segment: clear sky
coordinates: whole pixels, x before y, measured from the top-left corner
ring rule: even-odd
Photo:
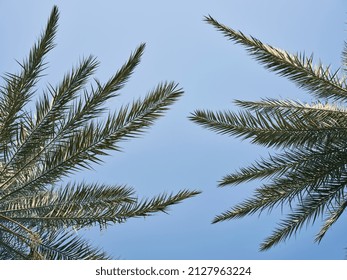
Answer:
[[[15,71],[19,68],[15,61],[23,59],[43,29],[54,4],[58,5],[60,12],[57,46],[48,57],[49,67],[41,85],[57,83],[68,70],[81,58],[93,54],[102,62],[96,75],[103,82],[125,62],[132,51],[142,42],[148,43],[141,63],[119,97],[107,105],[111,110],[144,95],[161,81],[177,81],[186,93],[166,115],[141,137],[122,144],[124,151],[105,158],[103,166],[95,166],[95,170],[78,173],[70,180],[132,185],[142,198],[165,192],[174,192],[184,188],[203,190],[202,194],[171,208],[169,215],[160,214],[144,219],[132,219],[123,224],[110,227],[101,233],[96,228],[82,233],[114,256],[123,259],[344,259],[347,253],[346,214],[342,216],[318,246],[313,242],[320,220],[316,225],[303,228],[298,235],[266,252],[258,252],[260,242],[269,235],[282,215],[280,211],[212,225],[212,218],[250,195],[259,182],[254,182],[227,188],[217,188],[217,181],[228,173],[251,163],[270,151],[239,139],[218,135],[194,124],[186,118],[196,109],[235,110],[232,99],[258,100],[263,97],[283,97],[310,101],[311,97],[285,79],[268,72],[249,57],[241,46],[234,45],[201,19],[209,14],[219,21],[274,46],[293,52],[314,53],[316,58],[336,69],[341,65],[341,53],[346,35],[347,6],[344,0],[318,1],[309,0],[219,1],[161,1],[157,0],[133,1],[106,0],[102,1],[36,1],[0,0],[0,32],[2,40],[0,47],[0,73]]]

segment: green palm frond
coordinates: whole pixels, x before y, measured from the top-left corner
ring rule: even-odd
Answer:
[[[343,197],[336,202],[333,208],[329,212],[330,215],[327,217],[325,223],[322,227],[320,231],[317,235],[315,240],[316,242],[320,242],[327,232],[332,225],[338,220],[341,215],[345,210],[347,206],[347,199],[345,195],[344,197]]]
[[[343,141],[338,145],[329,145],[326,143],[317,144],[316,147],[309,149],[305,148],[301,149],[296,149],[292,151],[285,150],[284,152],[277,155],[270,155],[268,159],[262,159],[256,162],[249,167],[243,168],[224,177],[220,182],[219,186],[224,186],[243,183],[244,182],[256,179],[269,179],[278,180],[274,177],[293,179],[295,175],[298,180],[304,181],[312,177],[312,176],[322,178],[327,175],[328,179],[332,174],[335,176],[340,176],[336,173],[340,168],[344,168],[346,156],[347,156]],[[332,173],[335,169],[335,174]]]
[[[313,55],[308,57],[303,54],[290,54],[285,51],[263,43],[259,40],[253,37],[249,37],[238,31],[233,30],[233,29],[222,24],[210,16],[205,17],[206,22],[212,25],[226,37],[236,43],[243,45],[250,54],[268,69],[277,73],[293,81],[300,87],[315,95],[317,98],[325,98],[344,101],[347,97],[346,80],[344,77],[339,77],[339,71],[335,71],[331,72],[330,66],[326,67],[320,64],[316,65],[313,65]]]
[[[183,190],[174,195],[160,195],[153,198],[141,201],[136,197],[133,189],[123,186],[88,185],[84,183],[80,184],[69,185],[64,188],[58,188],[36,194],[30,197],[21,197],[16,200],[12,200],[6,204],[0,212],[0,221],[2,216],[10,217],[21,223],[33,226],[40,226],[44,228],[58,229],[62,227],[72,227],[76,229],[87,226],[92,226],[97,225],[104,229],[110,223],[124,223],[128,218],[149,216],[156,212],[165,211],[172,205],[179,203],[183,200],[198,194],[200,192],[194,191]]]
[[[121,142],[141,135],[155,123],[184,92],[175,82],[162,82],[144,97],[135,101],[106,116],[106,103],[112,98],[117,97],[139,63],[146,44],[141,44],[118,71],[105,84],[94,78],[90,83],[100,63],[92,56],[80,60],[78,65],[65,75],[57,86],[50,85],[37,100],[35,106],[31,103],[34,96],[36,81],[40,78],[45,65],[43,59],[47,52],[52,49],[58,21],[58,9],[54,7],[44,33],[37,44],[32,48],[28,60],[21,64],[22,70],[21,74],[6,74],[0,92],[0,259],[101,259],[110,258],[102,250],[95,248],[76,233],[82,228],[98,225],[101,229],[110,224],[122,223],[130,218],[150,216],[158,212],[165,212],[173,205],[198,194],[198,191],[183,190],[171,195],[164,194],[145,199],[136,197],[134,189],[124,186],[83,183],[71,183],[61,187],[61,182],[70,175],[82,169],[91,169],[93,164],[102,162],[102,156],[108,155],[113,150],[119,151]]]
[[[59,16],[58,10],[55,6],[52,11],[44,33],[41,36],[36,45],[34,45],[29,54],[29,58],[20,64],[23,70],[18,74],[13,74],[7,73],[3,78],[6,83],[5,85],[0,87],[0,158],[4,157],[7,158],[8,148],[11,146],[13,139],[17,133],[17,127],[20,123],[20,117],[24,115],[23,107],[29,102],[31,97],[34,92],[34,88],[37,81],[41,76],[45,66],[44,57],[54,46],[54,40],[57,29],[57,24]]]
[[[291,211],[274,232],[261,245],[261,250],[266,250],[294,235],[305,225],[316,222],[319,217],[326,220],[315,240],[319,243],[328,230],[339,218],[347,206],[346,188],[347,184],[347,151],[346,147],[347,131],[347,111],[345,103],[347,87],[344,76],[339,76],[341,72],[330,72],[329,67],[325,68],[321,65],[314,66],[312,56],[307,58],[303,55],[294,55],[265,44],[253,37],[249,37],[222,24],[209,16],[204,19],[215,27],[231,40],[244,46],[251,55],[268,69],[293,81],[300,87],[325,101],[318,100],[310,104],[289,100],[265,99],[258,101],[244,101],[236,100],[235,104],[242,109],[237,113],[228,111],[214,112],[207,110],[196,110],[189,118],[196,123],[218,133],[249,139],[254,143],[265,146],[278,148],[279,153],[262,158],[251,165],[226,175],[219,183],[221,187],[238,184],[258,179],[267,181],[256,189],[253,196],[215,217],[213,223],[229,220],[267,211],[267,214],[277,207]],[[343,62],[346,67],[346,47],[343,53]],[[325,102],[332,99],[332,103]]]
[[[288,110],[288,106],[294,102],[281,101],[277,101],[277,105],[274,101],[266,102],[236,102],[240,104],[248,110],[237,113],[229,112],[213,112],[206,110],[196,110],[189,119],[209,129],[220,133],[244,138],[245,139],[252,139],[252,143],[258,144],[270,147],[285,147],[300,146],[309,147],[321,142],[332,141],[337,142],[342,141],[346,138],[347,118],[346,110],[329,105],[316,104],[300,106],[298,102]]]

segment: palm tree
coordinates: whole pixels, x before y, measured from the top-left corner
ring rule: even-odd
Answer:
[[[202,126],[219,133],[250,139],[256,144],[276,148],[280,151],[264,159],[260,159],[250,166],[225,176],[219,183],[220,187],[237,184],[256,179],[267,179],[262,186],[256,189],[254,195],[227,211],[215,217],[214,223],[237,218],[273,209],[279,206],[289,206],[288,215],[261,245],[260,250],[266,250],[294,235],[306,224],[321,218],[325,220],[314,241],[320,242],[330,227],[336,222],[347,206],[347,195],[346,191],[347,181],[347,110],[343,102],[347,102],[347,87],[345,77],[338,72],[331,72],[329,67],[324,67],[320,64],[313,66],[313,56],[308,57],[302,54],[292,54],[263,43],[254,37],[249,37],[222,24],[209,16],[204,20],[212,25],[229,39],[244,46],[250,55],[270,70],[293,81],[296,85],[316,97],[316,101],[310,104],[289,100],[265,99],[258,101],[234,101],[242,110],[238,113],[228,111],[214,112],[207,110],[197,110],[190,116],[191,120]],[[347,68],[347,43],[343,53],[344,75]]]
[[[108,151],[120,149],[118,142],[138,136],[158,118],[182,95],[183,91],[173,82],[166,82],[159,85],[144,98],[123,107],[105,119],[105,104],[113,97],[117,96],[139,62],[145,46],[140,45],[121,68],[105,84],[97,80],[89,88],[85,86],[99,65],[93,56],[80,61],[79,65],[71,70],[57,86],[49,86],[33,105],[31,101],[35,93],[37,80],[41,77],[46,64],[43,57],[53,48],[59,14],[56,6],[52,11],[45,30],[31,50],[28,59],[21,64],[21,72],[17,74],[4,74],[4,83],[0,90],[0,259],[105,259],[110,257],[100,249],[96,248],[77,234],[80,229],[97,225],[103,228],[110,224],[125,222],[128,218],[149,216],[156,212],[166,212],[169,206],[196,195],[197,191],[182,190],[175,194],[162,194],[149,199],[138,199],[131,187],[117,185],[107,185],[85,182],[64,184],[64,179],[79,170],[91,168],[92,164],[101,162],[101,156],[106,155]]]

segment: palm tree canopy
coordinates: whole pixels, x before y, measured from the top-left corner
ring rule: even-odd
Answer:
[[[243,168],[226,176],[219,182],[220,186],[233,185],[256,179],[268,179],[263,185],[255,190],[255,195],[214,218],[214,223],[261,212],[265,210],[271,210],[275,207],[289,205],[292,212],[280,222],[278,228],[261,245],[261,250],[268,249],[293,235],[307,223],[316,221],[318,217],[323,217],[325,222],[316,237],[317,243],[321,240],[329,228],[336,222],[347,206],[346,186],[347,182],[347,151],[345,143],[347,138],[347,110],[344,103],[347,99],[347,88],[345,74],[347,63],[347,44],[343,53],[343,66],[341,71],[332,71],[321,64],[313,65],[313,55],[308,57],[301,54],[292,54],[266,44],[253,37],[249,37],[220,23],[210,16],[206,16],[205,21],[213,26],[231,41],[244,46],[250,55],[271,71],[287,78],[317,98],[312,104],[289,100],[263,99],[259,101],[234,101],[242,110],[237,113],[229,111],[213,112],[209,110],[197,110],[189,117],[194,122],[218,133],[251,139],[252,143],[277,148],[280,152],[265,159],[261,159],[249,167]]]
[[[75,234],[81,228],[98,225],[103,228],[109,224],[121,223],[132,217],[145,217],[157,212],[166,212],[170,206],[190,197],[197,195],[198,191],[182,190],[175,194],[163,194],[147,199],[138,199],[133,188],[126,186],[71,182],[64,186],[63,179],[82,169],[90,169],[94,163],[101,163],[101,156],[107,155],[109,151],[120,149],[119,142],[139,136],[159,118],[184,92],[173,82],[165,82],[158,85],[144,98],[122,107],[116,112],[111,113],[105,118],[107,101],[117,96],[139,63],[145,47],[142,43],[130,56],[126,62],[107,82],[103,83],[95,79],[88,89],[87,85],[99,65],[98,61],[91,56],[81,60],[78,65],[65,75],[60,83],[56,86],[51,85],[39,96],[34,105],[32,101],[36,90],[36,85],[46,67],[45,56],[54,46],[54,39],[57,31],[59,12],[54,6],[44,31],[30,52],[28,59],[20,63],[21,71],[16,74],[6,73],[3,78],[4,83],[0,89],[0,259],[99,259],[110,258],[107,254]]]

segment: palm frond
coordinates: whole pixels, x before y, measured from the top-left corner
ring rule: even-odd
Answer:
[[[70,185],[60,190],[53,190],[30,197],[22,197],[10,203],[0,211],[0,221],[2,216],[10,217],[21,223],[27,224],[31,226],[40,226],[47,229],[58,229],[64,227],[73,227],[76,229],[83,227],[97,225],[104,229],[109,223],[123,223],[128,219],[134,217],[142,217],[149,216],[157,212],[166,212],[169,206],[179,203],[184,200],[200,193],[196,191],[183,190],[174,195],[160,195],[153,198],[140,201],[134,195],[133,189],[121,186],[107,186],[81,184],[79,185]]]
[[[201,193],[200,191],[181,190],[177,193],[168,195],[169,194],[162,194],[157,196],[150,199],[145,199],[138,202],[136,206],[132,207],[129,212],[127,210],[125,217],[126,219],[130,217],[145,217],[150,216],[159,211],[166,213],[169,207],[173,205],[177,204],[188,198],[193,197]]]
[[[196,110],[190,117],[191,120],[200,125],[218,133],[223,134],[240,137],[244,139],[252,139],[252,143],[270,147],[278,147],[307,146],[311,147],[320,142],[340,141],[346,137],[347,133],[347,114],[343,115],[341,114],[339,119],[333,115],[325,118],[323,113],[319,119],[317,114],[310,114],[304,111],[295,112],[284,114],[279,110],[265,110],[252,112],[248,111],[242,111],[237,114],[229,111],[223,112],[214,112],[207,110]]]
[[[329,209],[329,211],[327,211],[329,214],[328,218],[325,221],[325,222],[320,231],[317,235],[315,239],[316,242],[320,242],[327,232],[331,227],[339,218],[341,215],[345,210],[347,206],[347,202],[346,197],[345,198],[344,196],[342,201],[339,197],[338,199],[333,208],[334,209]]]
[[[69,184],[65,187],[57,187],[37,193],[33,193],[27,196],[16,197],[12,200],[8,199],[2,203],[2,209],[0,210],[0,214],[17,218],[21,218],[40,217],[45,217],[51,213],[62,212],[66,211],[77,212],[84,208],[95,214],[95,211],[103,211],[98,209],[103,209],[109,205],[120,205],[124,203],[135,203],[134,190],[131,188],[124,186],[108,186],[100,184],[93,184],[82,183],[78,184]]]
[[[23,108],[29,101],[34,91],[34,88],[38,79],[41,76],[45,66],[44,59],[45,55],[54,47],[54,40],[57,29],[59,15],[58,10],[55,6],[52,11],[47,24],[45,30],[38,41],[30,51],[28,60],[26,60],[21,64],[22,70],[20,74],[12,74],[8,73],[3,77],[5,84],[0,89],[0,155],[6,160],[8,150],[11,146],[12,142],[15,137],[19,118],[24,114]]]
[[[321,143],[313,148],[306,148],[286,150],[279,154],[275,155],[269,155],[269,159],[262,159],[252,164],[251,166],[242,168],[238,171],[236,171],[223,177],[219,184],[222,187],[229,185],[239,184],[245,182],[257,179],[270,179],[274,180],[278,183],[279,178],[285,178],[294,179],[294,174],[296,174],[297,181],[301,181],[302,182],[311,177],[312,175],[321,177],[328,176],[329,179],[333,176],[339,176],[334,169],[337,170],[344,167],[345,163],[345,159],[347,155],[344,149],[344,143],[342,142],[334,145],[323,143]]]
[[[234,103],[241,108],[249,111],[256,112],[264,112],[270,114],[280,113],[283,117],[289,117],[293,114],[300,114],[303,116],[300,118],[318,118],[323,121],[323,118],[329,118],[333,117],[337,119],[342,119],[346,118],[347,109],[344,107],[343,103],[323,103],[319,100],[311,104],[303,103],[299,101],[289,100],[281,100],[269,98],[267,99],[263,99],[260,101],[253,101],[235,100]]]
[[[294,55],[287,52],[263,43],[259,40],[253,37],[248,37],[241,32],[233,30],[233,29],[222,24],[210,16],[205,17],[206,22],[212,25],[229,39],[244,46],[251,55],[268,69],[277,73],[293,81],[300,87],[315,95],[317,98],[326,98],[336,100],[346,100],[347,96],[346,82],[344,77],[339,77],[338,72],[339,71],[331,72],[330,67],[325,67],[321,64],[313,65],[313,57],[312,55],[308,57],[303,54],[298,54]]]

